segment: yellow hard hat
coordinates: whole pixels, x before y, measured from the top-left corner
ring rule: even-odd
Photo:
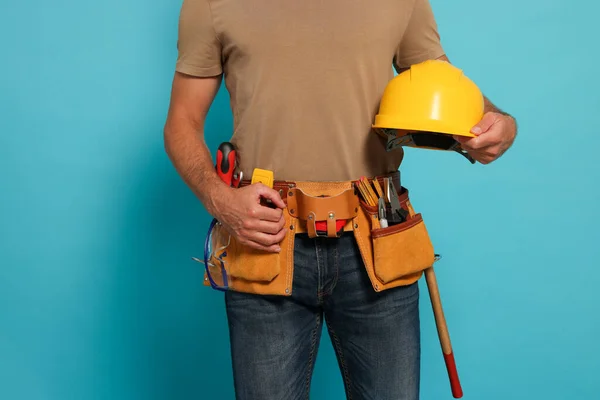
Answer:
[[[403,146],[417,147],[441,150],[452,150],[458,152],[474,162],[453,138],[452,135],[475,137],[470,131],[483,117],[484,109],[484,99],[480,90],[460,69],[445,61],[439,60],[429,60],[412,66],[392,79],[385,88],[373,127],[375,132],[388,140],[387,150]]]

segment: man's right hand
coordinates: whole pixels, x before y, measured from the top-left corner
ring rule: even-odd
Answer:
[[[279,244],[287,233],[283,211],[285,204],[276,190],[272,189],[261,183],[257,183],[237,189],[228,188],[213,201],[215,205],[215,216],[228,232],[233,235],[240,244],[258,250],[275,253],[281,251]],[[262,199],[268,199],[276,208],[266,207],[261,204]]]
[[[221,76],[208,78],[199,78],[177,73],[174,78],[170,106],[164,134],[166,151],[182,178],[198,197],[209,213],[217,218],[228,232],[232,234],[241,244],[259,250],[270,252],[280,252],[279,244],[286,235],[285,222],[282,210],[286,207],[278,192],[262,184],[255,184],[236,189],[231,188],[224,184],[218,176],[210,153],[204,140],[204,125],[206,116],[220,86]],[[272,208],[261,205],[261,199],[269,199],[276,208]]]

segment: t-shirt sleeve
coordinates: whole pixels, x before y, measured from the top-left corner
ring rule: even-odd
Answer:
[[[181,9],[179,19],[177,47],[178,51],[176,66],[176,71],[189,75],[201,77],[216,76],[222,74],[222,65],[221,56],[222,50],[213,21],[209,0],[184,0]]]
[[[412,65],[431,59],[435,59],[444,55],[444,50],[441,44],[437,24],[429,0],[415,0],[415,4],[408,24],[403,36],[396,50],[394,61],[394,67],[398,70],[408,68]]]

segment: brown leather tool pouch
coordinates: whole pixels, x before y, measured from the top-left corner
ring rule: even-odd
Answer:
[[[380,291],[413,283],[421,277],[424,270],[433,265],[435,258],[434,249],[421,214],[416,214],[408,198],[408,192],[405,188],[401,187],[398,197],[402,208],[408,211],[408,217],[404,222],[390,226],[386,228],[381,228],[377,208],[368,205],[361,200],[359,213],[354,223],[354,232],[367,272],[375,290]]]
[[[281,253],[268,253],[251,249],[241,244],[222,229],[213,248],[225,248],[224,268],[219,269],[219,260],[214,255],[211,259],[213,277],[220,286],[224,282],[221,271],[225,270],[229,290],[265,295],[291,295],[294,269],[294,246],[296,234],[306,233],[311,237],[324,236],[337,237],[344,231],[352,231],[352,222],[356,217],[360,209],[358,197],[355,192],[351,181],[330,183],[326,182],[276,182],[274,187],[280,194],[287,206],[283,211],[287,233],[280,245]],[[326,232],[318,232],[316,221],[326,221]],[[343,230],[335,231],[336,220],[346,220]],[[204,284],[211,285],[207,277]]]
[[[337,191],[330,194],[316,191],[320,194],[310,194],[315,193],[314,189],[299,182],[298,187],[290,189],[287,194],[287,201],[289,213],[299,219],[301,224],[299,228],[305,230],[310,238],[321,236],[333,238],[338,237],[342,234],[343,229],[336,229],[336,223],[338,220],[349,221],[356,217],[359,209],[359,200],[354,188],[349,181],[347,184],[338,188]],[[317,230],[317,223],[322,221],[326,223],[326,232]],[[331,192],[336,190],[330,188],[327,192]]]
[[[346,220],[343,231],[353,231],[368,275],[375,290],[380,291],[413,283],[421,277],[424,270],[432,265],[435,257],[432,244],[421,215],[415,213],[408,197],[408,191],[400,186],[398,174],[393,174],[394,184],[401,189],[398,195],[401,207],[409,212],[405,222],[382,229],[379,222],[377,207],[369,206],[361,200],[355,191],[354,182],[276,182],[274,187],[280,194],[287,206],[283,211],[287,233],[280,245],[281,253],[268,253],[251,249],[242,245],[222,229],[214,233],[218,236],[212,248],[225,250],[224,267],[220,268],[219,260],[213,255],[211,265],[213,279],[220,285],[224,284],[223,270],[229,290],[264,295],[291,296],[294,270],[294,246],[296,234],[306,233],[311,237],[323,236],[338,237],[342,231],[335,228],[337,220]],[[326,230],[321,232],[317,228],[317,221],[326,221]],[[210,285],[207,278],[204,283]]]
[[[271,288],[268,291],[275,293],[285,293],[285,283],[288,266],[293,263],[293,247],[294,237],[293,232],[289,232],[289,226],[292,224],[293,217],[284,209],[285,226],[288,227],[288,232],[284,238],[280,243],[281,251],[278,253],[270,253],[252,249],[239,243],[233,239],[230,248],[230,259],[229,274],[231,278],[231,285],[234,290],[251,288],[253,292],[257,289],[261,292],[265,292],[267,285]],[[264,291],[260,289],[261,285],[264,286]]]
[[[252,249],[239,243],[235,238],[222,230],[221,236],[218,240],[221,245],[228,243],[225,249],[227,255],[223,257],[229,290],[264,295],[291,295],[294,261],[294,252],[295,230],[297,223],[297,218],[289,214],[287,207],[283,212],[287,233],[284,238],[279,244],[281,248],[280,253],[270,253]],[[219,261],[213,255],[212,264],[217,266]],[[210,285],[207,276],[204,285]],[[219,276],[219,285],[224,281]]]

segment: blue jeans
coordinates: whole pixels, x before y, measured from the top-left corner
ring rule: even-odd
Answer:
[[[360,253],[353,236],[351,231],[336,239],[319,238],[310,240],[305,233],[296,236],[294,253],[295,261],[293,291],[290,297],[264,296],[235,292],[226,292],[226,305],[230,334],[235,390],[237,400],[283,400],[308,399],[311,380],[323,322],[325,321],[338,361],[348,399],[414,400],[419,398],[420,362],[420,327],[418,303],[419,293],[418,284],[391,289],[378,293],[374,291],[364,268]]]

